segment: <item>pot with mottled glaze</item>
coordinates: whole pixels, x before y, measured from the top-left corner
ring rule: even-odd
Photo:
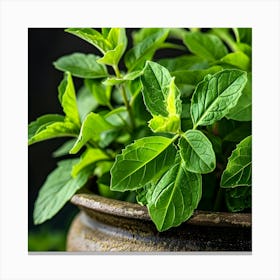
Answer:
[[[151,220],[146,207],[136,204],[107,198],[92,194],[76,194],[71,200],[72,203],[78,206],[81,210],[72,223],[67,238],[67,250],[78,252],[161,252],[214,251],[251,251],[251,214],[245,213],[228,213],[216,212],[196,211],[190,219],[178,227],[172,228],[163,232],[158,232]]]

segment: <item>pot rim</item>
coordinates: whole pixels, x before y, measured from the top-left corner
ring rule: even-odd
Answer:
[[[138,219],[146,221],[151,221],[148,211],[147,206],[142,206],[138,204],[104,197],[99,195],[93,194],[79,193],[81,194],[75,194],[71,199],[71,203],[77,206],[81,209],[87,211],[95,211],[121,217],[133,219]],[[252,213],[241,213],[219,212],[214,212],[198,210],[195,210],[193,214],[190,219],[184,222],[191,225],[210,226],[221,226],[242,227],[251,228],[252,224]]]

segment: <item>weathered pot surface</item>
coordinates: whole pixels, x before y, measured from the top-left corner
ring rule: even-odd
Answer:
[[[196,211],[190,219],[178,227],[170,229],[164,232],[158,232],[151,220],[146,207],[136,204],[107,198],[92,194],[76,194],[70,201],[79,207],[81,211],[74,220],[70,228],[67,239],[67,251],[77,251],[106,252],[112,251],[121,252],[144,252],[175,251],[179,252],[186,251],[251,251],[251,214],[245,213],[228,213],[216,212]]]

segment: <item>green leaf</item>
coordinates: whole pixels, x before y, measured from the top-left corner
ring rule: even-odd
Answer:
[[[112,66],[117,65],[118,65],[120,59],[123,53],[123,50],[125,45],[123,44],[120,45],[115,48],[115,49],[107,51],[102,58],[98,59],[98,63]]]
[[[124,45],[124,49],[121,51],[124,52],[125,50],[125,48],[127,44],[127,40],[125,28],[110,28],[110,30],[107,36],[107,40],[111,43],[113,47],[111,48],[113,49],[122,44]]]
[[[185,164],[185,167],[188,171],[196,173],[201,173],[203,174],[208,173],[214,170],[216,166],[216,159],[214,150],[211,143],[205,135],[201,131],[195,130],[189,130],[181,136],[179,143],[180,151],[180,155]]]
[[[127,39],[126,34],[124,28],[113,28],[102,31],[102,34],[97,31],[93,29],[87,28],[70,28],[65,30],[66,31],[79,37],[85,40],[93,45],[102,52],[103,56],[102,58],[98,59],[98,63],[106,64],[112,66],[117,65],[126,48],[127,44]]]
[[[209,32],[217,36],[226,43],[230,50],[231,49],[233,51],[237,51],[238,49],[237,43],[236,42],[234,36],[233,36],[230,28],[212,28]]]
[[[195,128],[200,125],[210,125],[224,117],[230,110],[232,108],[236,105],[238,100],[247,81],[247,73],[240,70],[224,70],[217,73],[212,76],[210,75],[206,76],[203,81],[198,84],[192,97],[191,106],[191,114],[193,122]]]
[[[138,96],[142,89],[142,85],[140,77],[139,77],[133,80],[129,80],[127,83],[127,87],[129,91],[133,97],[133,100],[131,100],[132,104],[134,100]],[[143,101],[142,95],[141,98]],[[142,72],[141,75],[143,74]]]
[[[165,29],[161,28],[142,28],[138,30],[133,32],[132,33],[133,44],[134,46],[140,43],[146,39],[150,36],[160,31],[162,31]]]
[[[113,162],[111,161],[99,161],[97,162],[96,163],[96,167],[94,171],[94,175],[100,178],[102,176],[106,173],[110,173],[109,172],[113,164]]]
[[[177,132],[180,128],[180,115],[182,110],[182,106],[180,97],[180,93],[176,86],[173,79],[167,69],[157,63],[153,62],[147,62],[142,76],[141,75],[141,80],[143,87],[143,96],[146,107],[153,116],[154,117],[150,123],[150,127],[156,132],[164,131],[167,132]]]
[[[252,47],[250,45],[243,43],[237,43],[237,46],[238,50],[246,54],[251,60],[252,54]]]
[[[242,92],[242,94],[238,100],[236,106],[232,108],[226,116],[227,118],[239,121],[251,121],[252,119],[252,73],[248,73],[248,79],[245,87]]]
[[[226,206],[230,212],[239,212],[249,208],[251,208],[252,201],[252,190],[251,186],[241,186],[231,189],[227,189],[225,195]]]
[[[239,186],[251,186],[252,162],[252,136],[248,136],[238,144],[236,148],[232,153],[228,160],[227,166],[222,175],[221,182],[221,187],[226,188],[233,188]]]
[[[104,179],[102,178],[100,179],[99,179],[97,183],[98,185],[98,192],[101,196],[117,200],[128,201],[132,198],[131,197],[132,192],[122,192],[114,191],[110,190],[110,189],[109,185],[103,183],[101,179]]]
[[[77,95],[77,104],[80,117],[80,118],[83,122],[84,119],[88,114],[89,113],[95,110],[98,106],[99,105],[98,102],[88,87],[84,86],[82,86],[78,92]]]
[[[108,123],[109,122],[112,126],[116,127],[120,127],[127,126],[128,120],[128,112],[126,108],[127,107],[119,107],[115,109],[106,114],[104,117]]]
[[[29,124],[28,127],[28,140],[29,140],[39,132],[45,129],[47,126],[56,122],[63,122],[64,120],[64,116],[59,115],[55,114],[46,114],[48,115],[44,115],[38,118],[34,121]]]
[[[242,42],[243,43],[247,43],[245,44],[251,45],[252,43],[252,28],[234,28],[233,30],[234,32],[238,43]]]
[[[181,125],[180,117],[176,115],[170,115],[169,117],[165,117],[158,115],[160,116],[154,116],[149,122],[149,126],[152,130],[154,132],[164,132],[177,133],[180,131]]]
[[[170,29],[169,33],[168,38],[171,38],[179,40],[183,40],[184,37],[187,32],[186,29],[182,28],[170,28]]]
[[[130,81],[134,80],[143,74],[142,70],[138,70],[128,73],[122,77],[121,78],[115,77],[110,77],[106,79],[103,83],[103,84],[111,86],[116,85],[118,85],[125,82],[126,81]]]
[[[39,192],[38,198],[35,203],[34,216],[34,224],[40,224],[53,217],[65,204],[75,193],[78,190],[86,183],[90,175],[90,171],[85,169],[81,172],[80,172],[76,178],[71,178],[71,172],[72,166],[78,161],[73,159],[59,162],[57,168],[51,173],[50,173],[42,187]]]
[[[98,162],[96,161],[104,160],[108,159],[108,157],[102,150],[98,149],[89,148],[88,147],[81,157],[79,162],[74,165],[73,166],[71,174],[74,178],[85,168],[92,164]]]
[[[107,77],[108,75],[107,71],[105,66],[98,63],[95,61],[100,58],[99,57],[95,55],[92,54],[74,53],[73,54],[67,55],[60,58],[52,64],[54,64],[54,65],[58,70],[70,72],[73,76],[81,78],[100,78]]]
[[[56,122],[46,125],[43,129],[39,131],[28,140],[28,144],[30,145],[38,142],[54,138],[63,137],[76,137],[78,134],[78,130],[76,125],[70,122],[64,121],[66,122]]]
[[[218,72],[223,70],[224,69],[220,66],[213,66],[207,69],[197,70],[179,70],[171,72],[170,74],[175,77],[176,84],[179,85],[181,84],[186,85],[186,84],[191,85],[196,85],[201,81],[202,81],[205,76],[209,74],[214,74]]]
[[[171,114],[181,114],[181,106],[180,93],[177,89],[174,82],[174,78],[172,78],[168,70],[159,64],[154,62],[148,61],[145,66],[143,74],[141,77],[141,81],[143,85],[143,95],[145,103],[149,111],[153,115],[160,115],[168,117]]]
[[[143,67],[145,63],[146,60],[150,60],[153,56],[155,52],[165,40],[167,38],[168,34],[168,29],[160,29],[160,30],[154,33],[146,38],[127,52],[124,58],[125,64],[127,68],[131,71],[137,68],[138,69]]]
[[[70,151],[76,141],[76,139],[72,139],[65,142],[65,143],[55,150],[52,154],[53,157],[59,157],[64,156],[68,154],[69,154]]]
[[[146,190],[143,188],[138,191],[137,189],[136,199],[137,203],[143,206],[144,206],[148,203],[146,199]]]
[[[156,183],[162,178],[160,177],[155,180],[148,183],[142,188],[136,191],[137,194],[136,199],[138,199],[141,205],[147,205],[149,201],[152,201],[152,198],[153,192],[156,186]]]
[[[111,43],[112,47],[111,49],[106,51],[103,57],[98,60],[98,63],[102,63],[104,64],[113,66],[118,65],[119,62],[127,46],[127,40],[126,33],[124,28],[111,28],[107,36],[107,40]]]
[[[106,86],[99,81],[90,79],[92,80],[87,79],[85,82],[86,87],[89,89],[92,94],[94,98],[100,105],[107,106],[110,104],[111,92],[111,88],[110,86]]]
[[[59,100],[62,106],[64,112],[66,116],[66,119],[80,127],[80,119],[77,104],[75,90],[71,74],[68,72],[66,72],[64,78],[60,84],[58,88],[59,94]]]
[[[177,50],[186,51],[186,47],[180,44],[177,44],[168,42],[164,42],[160,45],[159,49],[172,49]]]
[[[82,124],[79,136],[75,144],[71,150],[70,151],[71,154],[74,154],[78,152],[87,142],[91,140],[95,142],[96,142],[101,139],[100,138],[101,133],[113,129],[113,126],[106,121],[101,115],[92,112],[87,115]]]
[[[111,170],[111,190],[115,190],[122,191],[139,189],[152,180],[156,176],[161,173],[166,171],[174,163],[176,152],[176,150],[173,144],[174,139],[171,139],[160,136],[154,136],[152,137],[147,137],[137,140],[132,144],[127,146],[122,152],[122,154],[118,155],[114,164]]]
[[[121,134],[121,131],[119,130],[113,129],[115,130],[109,130],[101,133],[100,135],[100,139],[98,143],[98,146],[103,149],[110,145],[113,141],[118,142],[118,139],[116,139],[120,136],[121,137],[125,137],[125,134]],[[129,135],[128,138],[129,140]]]
[[[101,28],[102,30],[102,34],[106,39],[108,35],[111,29],[112,28]]]
[[[202,191],[201,175],[193,173],[187,171],[183,162],[178,162],[168,170],[160,180],[155,187],[151,198],[147,205],[149,213],[158,230],[163,231],[173,227],[178,226],[183,222],[190,218],[194,210],[197,207],[201,197]]]
[[[202,58],[204,58],[210,61],[214,61],[218,60],[226,55],[228,52],[225,46],[221,40],[216,36],[212,34],[209,34],[197,32],[188,32],[185,36],[183,41],[191,52]]]
[[[107,51],[111,49],[112,49],[113,46],[112,45],[102,34],[95,30],[90,28],[69,28],[65,30],[65,31],[74,35],[86,41],[94,46],[98,49],[104,54]]]
[[[207,60],[197,56],[191,55],[183,55],[178,57],[170,58],[164,58],[157,61],[160,64],[166,68],[171,72],[173,72],[179,70],[200,70],[209,68],[209,64]]]
[[[247,71],[251,70],[251,61],[249,57],[247,55],[240,51],[232,53],[230,53],[220,59],[221,62],[238,68],[242,70]]]
[[[142,94],[138,94],[141,92],[142,88],[142,84],[140,80],[139,79],[140,87],[141,88],[134,88],[135,85],[132,86],[131,90],[136,90],[134,93],[134,95],[131,101],[131,105],[134,115],[135,119],[137,123],[141,124],[147,128],[147,131],[151,132],[151,130],[147,127],[147,123],[152,117],[152,116],[148,111],[144,102]],[[138,91],[139,89],[139,93]]]
[[[143,187],[137,190],[136,191],[136,197],[137,203],[143,206],[148,204],[148,201],[147,196],[150,194],[152,194],[152,192],[155,186],[156,185],[150,182]]]

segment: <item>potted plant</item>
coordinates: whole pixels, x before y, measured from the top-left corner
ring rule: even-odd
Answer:
[[[251,250],[251,149],[252,141],[251,130],[252,84],[251,61],[251,28],[168,29],[164,28],[143,28],[127,33],[125,28],[103,28],[99,30],[88,28],[70,28],[66,31],[92,44],[99,54],[74,53],[63,56],[54,62],[55,68],[64,72],[64,77],[58,87],[58,98],[65,115],[50,114],[40,117],[28,125],[28,145],[58,137],[67,137],[71,138],[55,154],[59,156],[70,155],[67,159],[58,162],[58,166],[47,178],[39,193],[34,210],[34,224],[40,224],[51,218],[70,200],[83,210],[73,223],[68,236],[68,250],[124,251]],[[170,57],[157,55],[165,49],[179,50],[180,54]],[[72,77],[81,78],[82,85],[77,92]]]

